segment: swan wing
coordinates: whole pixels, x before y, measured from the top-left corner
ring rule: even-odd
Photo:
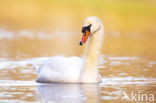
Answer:
[[[67,58],[63,57],[57,56],[46,60],[41,66],[38,70],[37,75],[38,73],[37,82],[58,82],[63,83],[72,82],[70,83],[78,82],[81,70],[82,69],[83,59],[79,57],[69,57]]]

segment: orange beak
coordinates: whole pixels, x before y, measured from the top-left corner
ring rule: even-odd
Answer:
[[[87,40],[89,36],[90,32],[87,30],[86,29],[82,36],[80,43],[80,45],[83,45]]]

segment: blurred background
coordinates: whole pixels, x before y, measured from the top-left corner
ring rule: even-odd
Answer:
[[[99,17],[102,21],[104,25],[105,31],[105,38],[103,43],[102,54],[108,55],[121,56],[137,56],[135,55],[144,56],[149,56],[154,59],[156,59],[156,23],[156,0],[0,0],[0,57],[15,59],[46,56],[60,55],[73,56],[82,56],[84,51],[84,47],[79,47],[79,41],[82,35],[81,30],[83,23],[84,19],[89,16],[95,16]]]
[[[156,21],[156,0],[0,0],[0,102],[7,103],[30,102],[30,103],[42,100],[48,100],[49,97],[54,102],[67,101],[67,103],[79,103],[79,101],[91,103],[101,102],[108,103],[122,103],[121,96],[122,98],[122,91],[126,92],[129,96],[132,91],[136,93],[150,93],[156,95]],[[79,42],[82,34],[81,31],[84,19],[90,16],[95,16],[100,18],[104,25],[105,33],[103,43],[99,70],[102,77],[102,82],[98,85],[58,85],[39,86],[39,84],[35,82],[37,76],[33,64],[38,65],[42,64],[44,60],[52,56],[83,56],[86,44],[80,47]],[[36,96],[36,94],[41,96]]]

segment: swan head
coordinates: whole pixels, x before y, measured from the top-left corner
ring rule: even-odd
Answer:
[[[82,29],[82,33],[83,33],[80,43],[80,45],[82,45],[87,41],[88,37],[93,35],[93,34],[99,30],[100,30],[100,29],[102,25],[102,24],[99,18],[95,17],[87,17],[84,21]]]

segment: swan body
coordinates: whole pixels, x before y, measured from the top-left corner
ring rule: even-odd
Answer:
[[[84,57],[69,57],[67,58],[58,56],[54,57],[51,58],[45,61],[37,70],[37,82],[44,83],[53,83],[51,82],[58,83],[98,83],[99,81],[98,71],[99,59],[102,43],[104,32],[104,30],[102,22],[96,17],[89,17],[85,19],[82,30],[83,35],[82,36],[80,43],[80,45],[83,45],[87,40],[88,37],[88,42]]]
[[[37,82],[44,82],[48,83],[50,82],[67,83],[75,83],[79,80],[79,76],[82,69],[83,61],[83,59],[79,57],[66,57],[56,56],[46,60],[37,70],[38,75]]]

